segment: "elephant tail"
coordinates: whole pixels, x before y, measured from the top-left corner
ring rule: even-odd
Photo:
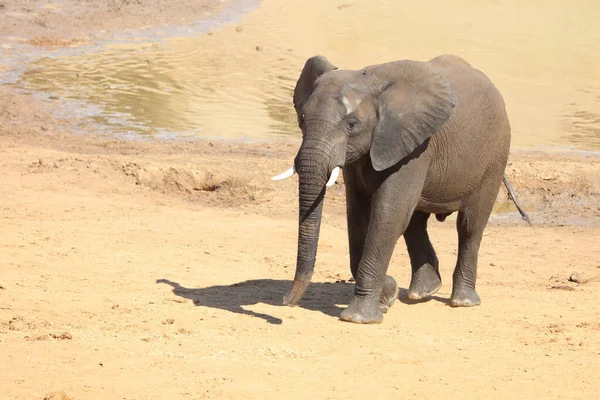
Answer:
[[[513,201],[519,212],[523,220],[524,220],[531,226],[532,224],[529,217],[525,211],[523,210],[518,202],[514,191],[510,183],[506,174],[505,172],[503,176],[503,181],[506,187],[510,197]]]

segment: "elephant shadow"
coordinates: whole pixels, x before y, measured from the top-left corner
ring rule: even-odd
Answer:
[[[156,283],[162,283],[170,285],[174,294],[180,297],[191,300],[197,306],[208,307],[260,318],[271,324],[282,324],[282,320],[274,316],[249,310],[243,307],[261,303],[276,306],[282,306],[283,295],[291,288],[291,282],[287,280],[259,279],[245,281],[228,285],[211,286],[204,288],[185,288],[178,283],[167,279],[158,279]],[[309,287],[298,306],[312,311],[318,311],[333,317],[338,317],[344,308],[352,298],[353,292],[353,284],[344,282],[336,282],[334,283],[311,283]]]

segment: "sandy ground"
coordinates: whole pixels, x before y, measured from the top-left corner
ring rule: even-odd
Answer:
[[[532,211],[533,228],[511,213],[492,216],[481,250],[478,289],[483,305],[466,310],[447,307],[456,252],[454,221],[431,222],[430,234],[439,255],[444,286],[429,301],[410,303],[403,292],[380,326],[360,326],[340,322],[337,318],[351,297],[344,212],[343,181],[328,190],[315,278],[299,307],[282,307],[281,300],[293,278],[296,246],[297,178],[272,183],[268,177],[285,169],[298,148],[297,141],[248,144],[199,141],[173,142],[138,142],[74,134],[68,126],[47,113],[49,106],[0,86],[0,168],[3,172],[0,205],[0,398],[13,399],[61,399],[340,398],[486,398],[595,399],[600,391],[600,157],[592,155],[513,152],[507,171],[522,202]],[[409,284],[409,263],[401,240],[389,270],[404,289]],[[499,209],[507,199],[503,190],[499,195]]]

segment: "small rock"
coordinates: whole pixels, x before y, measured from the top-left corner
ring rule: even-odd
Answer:
[[[256,51],[263,51],[263,46],[258,45],[255,47]]]
[[[236,32],[241,32],[245,29],[241,26],[236,27]]]
[[[68,332],[62,332],[64,333],[56,334],[51,334],[51,335],[54,339],[63,340],[70,340],[72,339],[72,335]]]
[[[63,391],[58,391],[56,392],[51,393],[43,398],[45,399],[43,400],[73,400],[73,398],[69,396]]]
[[[176,321],[172,318],[167,318],[167,319],[162,322],[162,323],[166,325],[167,324],[174,324],[174,321]]]
[[[119,304],[116,304],[112,306],[111,309],[114,309],[112,310],[119,308]]]
[[[570,276],[569,275],[568,281],[577,283],[581,283],[581,277],[579,273],[574,271]]]
[[[5,286],[4,287],[1,283],[0,285],[0,289],[6,289]]]
[[[556,286],[551,286],[551,289],[562,290],[569,291],[573,291],[577,290],[573,287],[565,285],[554,285]]]

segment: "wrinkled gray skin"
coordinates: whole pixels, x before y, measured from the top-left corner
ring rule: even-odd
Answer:
[[[443,55],[427,62],[401,61],[372,66],[357,71],[339,70],[324,57],[316,56],[307,61],[295,88],[294,102],[303,136],[302,144],[294,161],[299,178],[299,230],[296,275],[291,289],[284,298],[284,304],[293,305],[300,299],[308,286],[314,269],[326,183],[333,169],[342,166],[346,191],[351,273],[356,281],[354,299],[341,314],[341,320],[359,323],[380,323],[397,296],[397,284],[386,272],[397,240],[403,234],[412,265],[412,277],[408,293],[409,299],[422,299],[435,293],[441,286],[437,257],[427,234],[427,218],[434,213],[440,221],[457,210],[458,258],[454,272],[450,306],[472,306],[481,304],[475,289],[478,253],[483,233],[501,184],[509,152],[511,132],[503,100],[499,92],[485,75],[457,56]]]

